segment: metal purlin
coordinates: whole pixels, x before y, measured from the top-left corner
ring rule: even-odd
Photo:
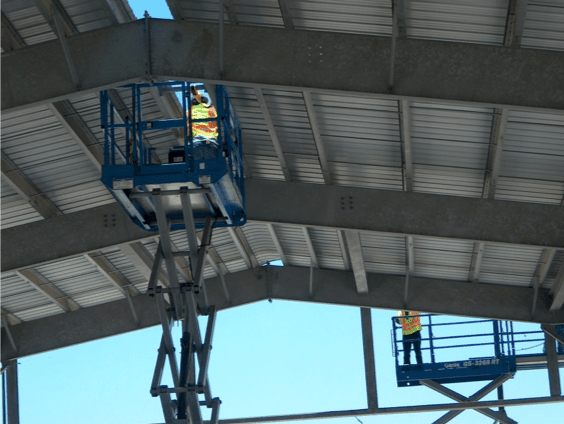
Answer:
[[[174,258],[179,252],[172,252],[172,244],[170,236],[170,224],[166,216],[162,196],[171,194],[156,189],[151,192],[159,229],[160,240],[155,257],[148,288],[148,294],[156,297],[163,332],[151,385],[151,396],[160,397],[166,424],[203,424],[200,404],[212,409],[210,424],[218,424],[220,400],[212,397],[207,371],[209,363],[216,313],[216,306],[206,306],[204,313],[209,316],[203,341],[198,322],[198,296],[201,290],[205,293],[203,285],[203,271],[207,248],[210,243],[213,223],[213,219],[210,215],[206,220],[202,240],[198,246],[190,199],[190,190],[186,187],[181,187],[180,194],[189,248],[189,252],[184,252],[190,259],[190,264],[192,281],[179,283]],[[171,331],[174,321],[182,321],[180,367],[177,362]],[[170,286],[166,287],[157,286],[158,272],[164,259]],[[167,356],[174,386],[171,388],[161,383]],[[204,394],[204,401],[199,401],[198,394]],[[196,359],[199,370],[196,374]]]

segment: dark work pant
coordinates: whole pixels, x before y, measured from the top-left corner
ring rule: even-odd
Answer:
[[[410,335],[403,335],[404,362],[405,366],[410,364],[410,354],[412,344],[415,353],[416,359],[418,365],[422,365],[423,361],[422,362],[421,347],[421,333],[422,332],[418,331]]]

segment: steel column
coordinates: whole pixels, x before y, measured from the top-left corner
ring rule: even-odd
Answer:
[[[558,363],[558,357],[556,347],[556,342],[550,335],[545,333],[545,348],[547,360],[547,365],[550,389],[550,393],[553,397],[561,395],[561,387]]]
[[[8,366],[6,371],[7,375],[7,402],[8,420],[8,424],[19,424],[19,404],[18,387],[18,383],[17,360],[8,360]]]
[[[376,372],[374,352],[374,345],[372,328],[371,309],[367,308],[360,308],[361,314],[363,345],[364,358],[366,382],[367,394],[367,402],[369,410],[374,411],[378,409],[377,389],[376,378]]]

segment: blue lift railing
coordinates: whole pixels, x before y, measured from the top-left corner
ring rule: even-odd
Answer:
[[[102,127],[104,131],[104,164],[102,168],[102,180],[136,224],[150,231],[159,231],[150,199],[151,190],[159,189],[170,194],[176,189],[188,190],[191,198],[202,207],[193,210],[196,228],[203,228],[205,219],[210,216],[214,219],[214,227],[243,225],[246,221],[242,142],[241,129],[229,100],[225,87],[217,85],[215,90],[217,116],[204,119],[193,119],[191,106],[194,96],[190,89],[190,82],[172,82],[131,84],[120,88],[129,92],[131,103],[131,116],[119,120],[119,111],[108,92],[103,90],[100,95]],[[143,99],[147,97],[150,86],[162,91],[171,91],[176,93],[184,112],[182,118],[150,120],[143,119]],[[150,147],[146,141],[149,132],[179,129],[183,135],[183,145]],[[217,125],[217,137],[205,140],[193,136],[193,124]],[[181,208],[170,207],[167,211],[167,217],[172,223],[171,230],[185,228]],[[167,151],[168,157],[158,160],[158,149]]]
[[[392,335],[393,355],[395,359],[398,387],[419,385],[421,380],[434,380],[441,383],[447,383],[492,380],[502,375],[516,373],[517,367],[516,358],[543,354],[544,334],[541,330],[535,331],[516,331],[512,322],[492,320],[456,320],[452,317],[436,315],[420,315],[422,328],[421,349],[423,360],[423,366],[403,365],[403,342],[401,317],[392,317]],[[559,354],[564,346],[559,345]],[[536,347],[536,351],[530,350]]]

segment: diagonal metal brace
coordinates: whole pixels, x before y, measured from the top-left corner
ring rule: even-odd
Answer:
[[[507,374],[499,377],[468,398],[432,380],[421,380],[421,384],[434,390],[448,397],[461,403],[470,402],[474,402],[479,400],[511,378],[512,378],[512,374]],[[493,419],[505,424],[517,424],[517,422],[511,419],[504,414],[492,410],[488,408],[480,408],[475,410]],[[455,410],[449,412],[433,423],[436,424],[443,424],[451,420],[464,411],[462,410]]]

